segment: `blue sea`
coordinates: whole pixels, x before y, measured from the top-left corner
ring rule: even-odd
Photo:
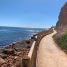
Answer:
[[[0,48],[2,48],[14,42],[21,41],[25,39],[29,39],[35,34],[40,31],[45,30],[42,28],[24,28],[14,27],[10,27],[0,26]]]

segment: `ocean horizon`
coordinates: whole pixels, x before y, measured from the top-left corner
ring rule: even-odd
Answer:
[[[45,30],[47,29],[45,28],[32,28],[18,27],[10,27],[4,26],[0,26],[0,48],[2,48],[11,44],[14,42],[20,41],[24,40],[29,39],[35,34],[40,31]]]

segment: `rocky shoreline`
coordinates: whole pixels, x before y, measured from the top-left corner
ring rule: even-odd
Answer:
[[[8,46],[2,49],[0,49],[0,67],[14,67],[18,66],[19,67],[18,65],[22,59],[22,58],[24,55],[28,55],[30,49],[34,40],[35,35],[34,34],[32,38],[31,36],[31,39],[20,41],[22,42],[15,42]]]

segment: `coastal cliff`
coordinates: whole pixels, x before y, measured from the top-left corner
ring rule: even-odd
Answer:
[[[56,24],[56,28],[57,34],[53,36],[54,38],[54,39],[60,48],[66,53],[67,53],[67,2],[66,2],[61,9],[60,14],[58,20],[58,22]]]
[[[61,37],[67,30],[67,2],[66,2],[61,9],[58,19],[58,22],[56,24],[56,28],[57,32],[56,37]]]
[[[59,19],[56,25],[57,28],[63,28],[63,27],[67,26],[67,2],[66,2],[63,7],[62,7],[60,12]],[[66,28],[67,28],[67,27],[66,27]]]

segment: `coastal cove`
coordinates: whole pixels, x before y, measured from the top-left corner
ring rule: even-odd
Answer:
[[[37,54],[37,48],[39,45],[41,39],[45,36],[53,32],[53,30],[51,29],[47,30],[43,30],[34,35],[33,34],[33,38],[32,36],[31,39],[24,40],[19,42],[16,42],[11,45],[8,46],[3,49],[0,50],[0,58],[1,56],[0,61],[1,59],[0,63],[1,67],[8,67],[6,66],[13,67],[26,67],[24,66],[31,67],[36,66],[36,64],[34,64],[36,59],[36,54],[37,56],[36,52]],[[29,61],[30,62],[27,62],[27,58]],[[5,63],[5,61],[6,61],[6,62]]]
[[[44,30],[43,28],[26,28],[12,27],[8,27],[0,26],[0,48],[4,48],[3,47],[11,45],[13,43],[18,42],[22,42],[20,41],[31,39],[31,37],[37,33],[38,32]]]
[[[0,67],[67,67],[67,0],[0,0]]]

